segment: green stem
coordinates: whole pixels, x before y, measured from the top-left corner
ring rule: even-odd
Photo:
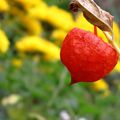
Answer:
[[[64,68],[61,74],[61,76],[59,81],[60,81],[58,86],[57,86],[56,90],[53,95],[49,102],[48,101],[48,106],[51,106],[54,102],[57,97],[62,89],[64,88],[64,81],[67,74],[66,68],[65,70]]]

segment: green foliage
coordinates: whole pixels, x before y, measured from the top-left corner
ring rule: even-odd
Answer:
[[[26,56],[21,67],[15,67],[11,62],[13,58],[13,57],[12,53],[10,56],[10,54],[6,56],[1,56],[0,64],[0,68],[2,68],[2,71],[0,73],[0,90],[2,94],[0,94],[1,99],[8,95],[15,94],[21,95],[21,99],[14,105],[9,105],[5,106],[5,109],[7,113],[8,117],[8,119],[13,120],[33,120],[34,117],[31,117],[31,114],[35,113],[42,116],[48,120],[56,120],[60,119],[60,113],[62,110],[66,110],[69,114],[73,120],[77,119],[78,117],[83,116],[89,119],[90,120],[119,120],[120,116],[118,110],[119,112],[119,106],[120,102],[119,97],[120,91],[118,91],[115,95],[111,95],[107,97],[103,97],[101,94],[97,94],[90,89],[89,88],[89,84],[82,83],[76,84],[72,86],[69,85],[70,79],[67,71],[60,62],[45,62],[44,60],[40,59],[37,63],[31,55]]]

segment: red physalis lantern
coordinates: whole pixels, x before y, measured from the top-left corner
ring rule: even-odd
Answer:
[[[68,33],[63,42],[60,55],[62,63],[66,66],[69,71],[71,75],[72,81],[72,85],[73,83],[82,82],[92,82],[96,81],[105,76],[114,68],[118,60],[118,56],[119,56],[115,49],[108,43],[104,42],[101,38],[94,34],[88,31],[83,30],[76,28],[74,28]]]

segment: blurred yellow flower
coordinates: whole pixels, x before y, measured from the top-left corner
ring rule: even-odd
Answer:
[[[41,20],[45,20],[47,16],[47,12],[49,11],[48,7],[46,3],[42,1],[39,2],[41,3],[36,6],[32,8],[28,9],[28,15],[34,18],[40,19]]]
[[[10,44],[8,39],[4,31],[0,30],[0,52],[3,53],[7,52],[8,48],[9,48],[9,44]]]
[[[6,0],[0,0],[0,12],[5,12],[9,10],[9,6]]]
[[[50,42],[44,39],[37,36],[28,36],[24,37],[18,41],[17,41],[15,45],[18,51],[19,50],[21,52],[40,52],[44,53],[44,54],[49,56],[55,60],[59,60],[60,58],[59,53],[60,55],[60,50],[57,46]]]
[[[40,4],[42,0],[13,0],[16,2],[22,5],[24,5],[22,6],[26,9],[30,9],[28,8],[34,7]]]
[[[70,13],[68,14],[63,10],[62,12],[59,8],[52,6],[54,7],[50,7],[49,9],[47,21],[57,27],[61,29],[55,29],[52,34],[51,37],[57,40],[63,41],[65,36],[66,36],[67,32],[65,31],[70,30],[74,27],[76,27],[86,30],[93,32],[94,32],[94,26],[90,23],[84,18],[82,13],[80,13],[77,17],[76,22],[75,20],[73,24],[73,19],[71,14]],[[115,21],[113,24],[113,29],[116,42],[120,44],[120,40],[119,42],[120,36],[120,30],[118,25]],[[107,39],[102,31],[98,28],[98,36],[102,38],[105,41],[107,41]],[[62,18],[65,18],[63,19],[65,22],[61,22],[62,20]],[[64,26],[66,25],[70,26],[68,27]],[[53,15],[52,15],[53,13],[57,13]],[[59,23],[63,23],[64,24],[59,24]],[[67,20],[67,23],[64,23],[66,22]],[[66,17],[63,16],[65,15]],[[51,16],[53,17],[48,17]]]
[[[56,29],[52,32],[51,37],[56,40],[56,44],[61,44],[67,34],[67,32],[61,29]]]
[[[56,6],[52,6],[48,8],[50,9],[47,11],[47,16],[46,21],[53,25],[54,26],[61,29],[68,31],[74,27],[74,23],[73,18],[71,14],[71,13],[68,12],[64,10],[59,8]]]
[[[21,18],[20,19],[22,23],[26,28],[29,32],[30,34],[35,35],[40,35],[42,32],[42,26],[39,21],[28,16],[21,16]]]
[[[19,66],[20,68],[22,64],[22,60],[20,59],[16,59],[15,57],[12,61],[12,65],[14,65],[14,66],[19,68]]]
[[[117,65],[115,67],[113,72],[119,72],[120,74],[120,61],[118,61]]]
[[[76,23],[76,27],[80,27],[79,28],[93,32],[94,32],[93,28],[94,29],[93,27],[95,27],[84,18],[82,13],[81,13],[77,16]],[[119,42],[120,36],[119,32],[120,34],[120,30],[117,23],[115,22],[113,22],[113,29],[115,40],[118,44]],[[100,37],[105,41],[107,41],[107,39],[101,30],[98,28],[98,36]]]
[[[101,79],[95,82],[93,82],[91,87],[97,92],[103,92],[103,94],[104,96],[108,96],[110,94],[109,85],[104,81],[106,80]]]
[[[32,18],[26,14],[22,11],[15,7],[13,7],[11,8],[11,12],[15,17],[16,15],[19,19],[21,24],[25,27],[29,34],[30,33],[32,35],[40,35],[41,34],[43,29],[42,30],[42,26],[40,22],[36,19]]]
[[[55,27],[66,30],[67,31],[68,31],[74,27],[74,23],[71,13],[68,12],[64,10],[59,8],[56,6],[52,6],[48,7],[46,4],[46,3],[43,2],[43,3],[39,5],[36,7],[29,9],[28,12],[30,16],[43,20],[49,23]]]

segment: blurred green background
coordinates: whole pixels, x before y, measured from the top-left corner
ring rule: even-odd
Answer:
[[[0,0],[0,120],[120,120],[120,97],[120,61],[116,66],[112,72],[104,78],[97,82],[91,83],[78,83],[74,85],[70,86],[69,84],[71,80],[70,75],[66,68],[63,65],[60,60],[59,54],[61,45],[64,38],[68,31],[69,31],[74,27],[78,27],[93,32],[93,26],[85,20],[82,14],[80,13],[75,14],[70,11],[68,5],[71,0],[4,0]],[[120,10],[120,5],[118,0],[110,0],[106,1],[100,0],[99,1],[95,0],[101,7],[110,12],[114,15],[115,19],[113,26],[114,33],[116,42],[120,47],[120,33],[119,26],[120,20],[119,16]],[[98,28],[98,34],[102,39],[106,41],[104,34]]]

